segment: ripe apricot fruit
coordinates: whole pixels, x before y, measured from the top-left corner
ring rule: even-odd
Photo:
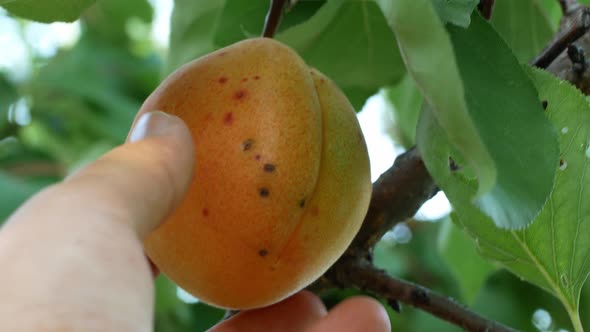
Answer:
[[[328,269],[346,249],[359,229],[368,208],[371,192],[370,171],[366,145],[352,106],[335,84],[318,71],[309,68],[295,52],[283,44],[267,38],[256,38],[239,42],[188,63],[169,76],[146,100],[139,113],[157,110],[180,116],[192,131],[196,152],[196,161],[192,183],[180,207],[158,228],[146,236],[144,243],[146,253],[161,271],[180,286],[204,302],[221,308],[248,309],[270,305],[283,299],[308,285]]]

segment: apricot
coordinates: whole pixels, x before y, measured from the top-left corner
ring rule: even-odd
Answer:
[[[202,301],[218,307],[238,309],[250,309],[273,304],[307,286],[327,270],[345,250],[359,229],[368,208],[371,192],[370,171],[366,145],[353,109],[347,99],[334,83],[317,71],[309,68],[293,50],[271,39],[255,38],[236,43],[186,64],[166,78],[144,103],[138,114],[156,109],[182,117],[192,131],[196,151],[196,161],[192,183],[180,207],[160,226],[144,239],[145,251],[162,273]]]

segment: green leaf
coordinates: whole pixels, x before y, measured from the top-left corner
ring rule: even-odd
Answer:
[[[479,0],[432,0],[434,6],[442,21],[446,23],[449,22],[456,25],[463,27],[467,27],[470,23],[471,14],[479,2]]]
[[[554,34],[551,19],[542,6],[539,0],[496,0],[494,5],[493,14],[491,22],[497,31],[509,45],[520,62],[525,63],[533,59],[547,44],[552,38]],[[551,0],[552,4],[557,5],[557,1]]]
[[[30,81],[22,87],[31,101],[31,114],[32,120],[29,126],[18,128],[18,136],[23,144],[31,149],[42,150],[67,169],[74,167],[93,150],[98,151],[123,143],[135,115],[141,104],[158,83],[160,69],[159,62],[150,57],[141,57],[133,54],[121,45],[112,43],[88,34],[86,29],[79,41],[72,49],[61,51],[35,72]]]
[[[157,84],[159,67],[152,61],[134,56],[123,49],[115,48],[84,35],[73,49],[59,54],[40,70],[29,86],[35,101],[32,111],[33,117],[57,115],[65,122],[63,128],[70,129],[75,125],[86,127],[81,130],[83,135],[96,134],[92,139],[109,138],[118,143],[123,141],[141,103]],[[138,74],[149,76],[147,80]]]
[[[497,170],[497,183],[491,191],[477,199],[477,203],[482,210],[491,217],[498,226],[512,229],[524,227],[534,219],[541,209],[551,191],[555,169],[558,159],[558,146],[555,130],[545,116],[533,84],[507,46],[489,24],[478,15],[474,15],[469,29],[454,27],[449,28],[465,89],[465,95],[471,116],[493,160]],[[430,139],[429,144],[438,144]]]
[[[494,185],[496,178],[496,171],[493,161],[487,151],[469,114],[464,96],[463,82],[461,78],[450,39],[430,0],[377,0],[391,27],[395,33],[408,71],[414,79],[426,100],[449,139],[458,150],[469,166],[476,170],[479,181],[479,195],[488,192]]]
[[[225,5],[220,16],[213,38],[215,44],[223,47],[231,44],[243,39],[248,38],[256,37],[260,36],[263,29],[266,14],[269,7],[269,1],[263,0],[252,0],[250,1],[226,1]],[[287,17],[290,15],[286,14],[282,17]]]
[[[475,190],[474,183],[464,177],[459,173],[447,174],[448,179],[443,186],[447,195],[452,202],[460,202],[461,209],[457,208],[453,214],[453,220],[467,231],[475,241],[482,255],[503,265],[517,275],[555,295],[564,305],[575,325],[579,323],[578,309],[581,289],[590,272],[590,224],[590,189],[590,178],[587,173],[590,168],[590,107],[584,96],[570,84],[559,80],[547,73],[539,70],[530,70],[538,90],[540,97],[548,103],[547,114],[554,126],[560,129],[559,142],[561,151],[562,167],[558,170],[551,195],[540,213],[527,229],[510,231],[495,228],[489,219],[474,207],[468,205],[469,197]],[[448,146],[441,144],[437,150],[438,158],[444,158],[444,151]],[[530,168],[531,172],[536,168],[536,164],[532,163]],[[450,173],[440,168],[433,171]]]
[[[467,304],[473,304],[477,296],[491,272],[497,269],[492,264],[482,258],[477,252],[476,248],[470,238],[447,218],[443,223],[439,236],[438,248],[441,255],[448,265],[457,280],[463,296],[464,300]]]
[[[277,35],[276,39],[294,48],[303,58],[309,66],[316,68],[335,81],[345,93],[357,110],[361,108],[367,98],[377,92],[382,86],[396,83],[403,75],[405,71],[396,43],[395,38],[379,8],[373,2],[336,0],[328,2],[317,11],[315,15],[303,23],[286,30]]]
[[[150,23],[153,18],[153,8],[147,0],[128,0],[124,1],[118,0],[99,0],[84,16],[85,28],[86,32],[99,37],[103,40],[112,44],[117,44],[123,47],[128,43],[127,29],[130,18],[135,18],[144,23]]]
[[[166,72],[170,73],[182,65],[190,61],[218,49],[213,40],[218,22],[226,1],[218,0],[203,0],[199,1],[189,0],[175,0],[174,7],[171,19],[171,25],[170,42],[166,68]]]
[[[415,145],[416,129],[421,107],[423,102],[423,98],[414,81],[408,74],[395,86],[385,89],[386,101],[392,104],[395,117],[393,132],[392,134],[396,141],[408,149]]]
[[[50,1],[44,0],[0,0],[0,5],[13,14],[28,19],[46,23],[58,21],[72,22],[79,18],[83,11],[92,5],[96,0],[54,0]]]

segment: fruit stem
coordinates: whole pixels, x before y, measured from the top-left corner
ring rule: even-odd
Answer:
[[[282,16],[285,10],[285,6],[288,2],[288,0],[271,0],[269,9],[265,19],[265,22],[262,35],[264,37],[273,38],[282,18]]]

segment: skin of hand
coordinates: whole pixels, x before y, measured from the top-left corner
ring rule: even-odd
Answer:
[[[141,239],[167,216],[181,200],[192,175],[194,152],[189,130],[179,118],[160,112],[149,112],[137,120],[126,143],[112,150],[96,161],[72,174],[62,182],[45,189],[24,203],[6,222],[0,231],[0,331],[23,332],[86,331],[153,331],[154,284],[149,265],[142,249]],[[305,290],[271,307],[242,312],[212,328],[213,332],[282,331],[307,331],[311,332],[334,331],[390,331],[390,322],[384,309],[378,302],[366,297],[351,298],[341,303],[328,313],[319,298]]]

